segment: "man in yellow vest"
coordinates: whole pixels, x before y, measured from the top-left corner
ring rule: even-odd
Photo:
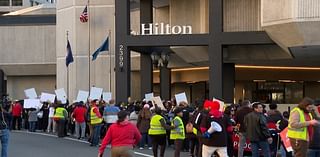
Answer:
[[[313,119],[312,115],[309,113],[312,111],[313,107],[313,101],[311,98],[305,97],[299,104],[298,106],[293,109],[290,113],[288,129],[288,133],[287,134],[290,140],[291,145],[294,151],[295,157],[306,157],[307,155],[307,151],[309,142],[313,135],[313,130],[312,126],[319,125],[319,122]]]
[[[62,137],[66,136],[65,131],[65,126],[66,120],[68,117],[68,113],[66,109],[65,110],[64,105],[58,102],[58,106],[55,110],[54,117],[54,119],[56,123],[57,129],[57,133],[58,137]]]
[[[155,115],[152,116],[150,123],[150,128],[148,131],[149,136],[151,137],[153,154],[154,157],[158,157],[158,147],[160,144],[160,157],[164,157],[165,150],[166,146],[166,130],[170,130],[171,128],[171,126],[167,125],[164,118],[161,114],[162,112],[160,108],[159,107],[155,107],[155,111],[154,109]]]
[[[183,109],[180,107],[178,107],[174,110],[175,116],[172,122],[171,126],[173,126],[173,130],[172,128],[170,135],[170,139],[174,140],[175,146],[175,150],[174,157],[180,157],[180,153],[183,143],[184,138],[185,140],[185,130],[183,122],[181,118],[182,118],[183,114]]]
[[[98,108],[97,105],[98,100],[94,100],[90,102],[91,109],[90,110],[90,124],[92,125],[93,129],[92,139],[91,142],[90,146],[98,146],[99,142],[99,137],[101,128],[101,124],[103,120]]]

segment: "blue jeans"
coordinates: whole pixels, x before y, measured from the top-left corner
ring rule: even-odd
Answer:
[[[243,157],[244,149],[246,142],[246,133],[239,132],[239,137],[238,152],[238,157]]]
[[[36,126],[36,121],[32,121],[30,122],[29,123],[29,131],[31,132],[35,132]]]
[[[307,156],[310,157],[320,157],[320,149],[308,149],[308,151]]]
[[[1,148],[2,146],[1,151],[1,157],[7,157],[8,144],[9,140],[9,129],[2,129],[4,130],[0,130],[2,131],[2,135],[0,136],[1,142]]]
[[[147,134],[149,133],[142,133],[142,135],[141,133],[142,137],[139,143],[139,147],[144,147],[147,140],[148,146],[149,147],[153,146],[151,144],[151,139],[149,135]]]
[[[270,153],[269,143],[266,141],[261,141],[257,142],[251,142],[252,157],[259,157],[259,148],[261,148],[263,152],[263,156],[265,157],[269,157],[271,156]]]
[[[93,132],[92,142],[91,145],[96,146],[99,144],[99,139],[101,127],[101,124],[96,124],[98,125],[94,125]]]

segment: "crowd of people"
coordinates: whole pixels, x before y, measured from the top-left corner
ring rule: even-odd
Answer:
[[[198,101],[192,105],[182,102],[178,104],[173,100],[163,102],[163,108],[149,101],[115,104],[114,99],[107,102],[96,100],[88,101],[87,103],[79,102],[62,104],[61,102],[52,103],[44,102],[41,108],[24,109],[22,101],[13,101],[5,113],[6,119],[4,128],[15,130],[26,129],[31,132],[39,130],[49,133],[55,133],[58,137],[73,136],[81,140],[88,140],[91,146],[97,146],[101,143],[98,154],[99,157],[103,156],[106,146],[111,143],[111,153],[113,157],[124,156],[128,157],[133,156],[133,149],[151,149],[154,157],[164,157],[166,149],[171,146],[175,149],[174,156],[179,157],[181,151],[188,152],[193,157],[210,157],[215,155],[222,157],[228,156],[231,157],[236,156],[241,157],[249,154],[255,157],[261,156],[270,157],[275,157],[279,154],[284,157],[293,156],[303,157],[308,156],[313,157],[320,156],[319,125],[320,100],[313,101],[311,98],[305,98],[290,112],[286,111],[282,113],[277,110],[277,104],[273,103],[269,104],[269,110],[265,104],[258,102],[252,103],[248,100],[225,106],[223,110],[219,101],[206,100],[202,101]],[[288,152],[279,138],[278,134],[286,128],[288,129],[288,135],[294,152]],[[0,115],[0,120],[3,121],[4,117]],[[1,135],[1,140],[6,136]],[[250,152],[245,150],[250,148]],[[1,124],[0,130],[3,130]]]

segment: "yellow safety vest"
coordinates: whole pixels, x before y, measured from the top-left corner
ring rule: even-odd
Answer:
[[[160,120],[164,118],[163,117],[159,115],[155,115],[151,118],[150,125],[150,129],[148,130],[148,134],[151,135],[161,135],[166,134],[166,130],[162,127]]]
[[[54,118],[56,118],[65,119],[64,115],[64,111],[66,111],[66,109],[62,107],[58,107],[58,109],[57,107],[55,111]]]
[[[98,117],[97,118],[96,112],[95,114],[93,110],[98,107],[92,107],[90,113],[90,123],[93,124],[100,124],[101,123],[103,119]]]
[[[171,124],[173,127],[174,125],[174,121],[178,120],[179,122],[178,128],[172,129],[170,135],[170,139],[174,140],[177,139],[185,139],[185,132],[184,125],[182,119],[178,116],[176,116],[173,120]]]
[[[290,124],[291,124],[290,120],[289,119],[289,123],[287,136],[290,138],[303,140],[308,141],[307,136],[307,127],[299,128],[292,128]],[[292,114],[294,112],[298,111],[300,119],[300,123],[301,123],[305,122],[305,118],[304,111],[297,107],[296,107],[289,113]],[[312,120],[312,116],[310,112],[309,114]]]

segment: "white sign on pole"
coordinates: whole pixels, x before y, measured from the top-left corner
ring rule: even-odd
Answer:
[[[67,101],[67,96],[65,91],[64,88],[60,88],[60,89],[55,90],[55,93],[57,97],[57,100],[63,102],[61,103],[66,103]]]
[[[89,95],[89,93],[90,92],[86,91],[79,90],[77,97],[77,102],[84,101],[82,102],[86,103]]]
[[[103,90],[102,88],[92,87],[91,87],[89,99],[92,100],[96,99],[100,100],[101,98],[101,97]]]
[[[145,93],[145,98],[146,102],[151,101],[152,101],[153,96],[154,98],[154,93],[147,93],[146,95]]]
[[[24,90],[25,94],[26,97],[30,99],[34,99],[37,98],[37,94],[35,90],[35,88],[32,88]]]
[[[53,94],[45,93],[41,93],[40,101],[43,102],[53,103],[55,99],[55,95]]]
[[[186,94],[184,91],[183,93],[175,94],[175,97],[177,104],[178,107],[180,102],[184,102],[188,103],[187,96],[186,98]]]
[[[28,109],[29,108],[37,108],[42,107],[42,104],[40,103],[40,99],[24,99],[24,108]]]
[[[165,108],[160,97],[161,96],[156,96],[158,97],[153,97],[152,100],[153,104],[155,104],[160,108],[163,110],[165,110]]]
[[[110,92],[103,92],[103,100],[108,103],[112,98],[112,93]]]

